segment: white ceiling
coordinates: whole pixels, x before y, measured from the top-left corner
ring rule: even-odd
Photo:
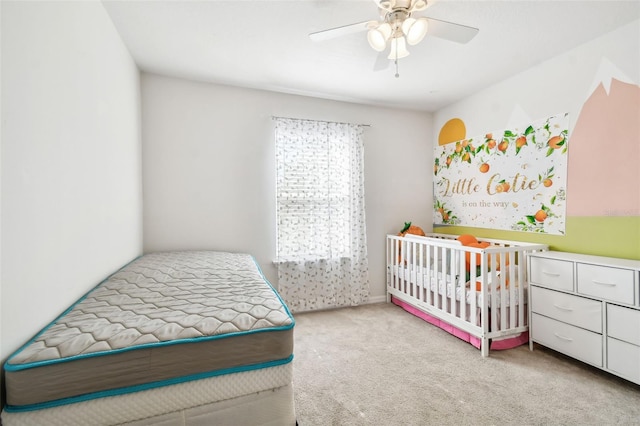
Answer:
[[[106,9],[140,69],[147,72],[202,81],[384,106],[434,111],[625,24],[640,18],[640,1],[547,1],[439,0],[424,11],[415,14],[480,28],[478,35],[466,45],[428,36],[417,46],[410,46],[411,56],[399,60],[399,78],[394,78],[395,70],[391,62],[385,70],[373,71],[378,54],[368,46],[365,31],[322,42],[312,42],[308,33],[353,23],[378,19],[379,14],[373,0],[303,0],[167,1],[163,0],[129,1],[102,0]]]

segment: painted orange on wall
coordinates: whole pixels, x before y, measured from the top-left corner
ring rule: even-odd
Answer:
[[[464,123],[461,119],[457,118],[453,118],[446,122],[442,127],[440,131],[438,139],[439,145],[444,145],[453,142],[460,141],[466,137],[466,127]]]

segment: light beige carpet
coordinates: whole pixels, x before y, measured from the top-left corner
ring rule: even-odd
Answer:
[[[483,358],[476,348],[391,304],[377,304],[358,307],[295,315],[294,381],[297,417],[300,426],[357,425],[640,425],[640,386],[631,383],[537,345],[532,353],[527,345],[505,351],[492,351],[488,358]]]

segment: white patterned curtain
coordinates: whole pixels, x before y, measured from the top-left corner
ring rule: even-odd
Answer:
[[[364,191],[364,151],[362,126],[352,124],[277,118],[275,135],[276,143],[277,244],[278,290],[292,311],[296,312],[357,305],[369,300],[368,264],[366,242]]]

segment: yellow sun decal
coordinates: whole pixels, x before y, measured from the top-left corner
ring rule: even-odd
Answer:
[[[466,128],[464,123],[461,119],[457,118],[453,118],[446,122],[442,127],[439,134],[439,145],[444,145],[453,142],[460,141],[466,137]]]

